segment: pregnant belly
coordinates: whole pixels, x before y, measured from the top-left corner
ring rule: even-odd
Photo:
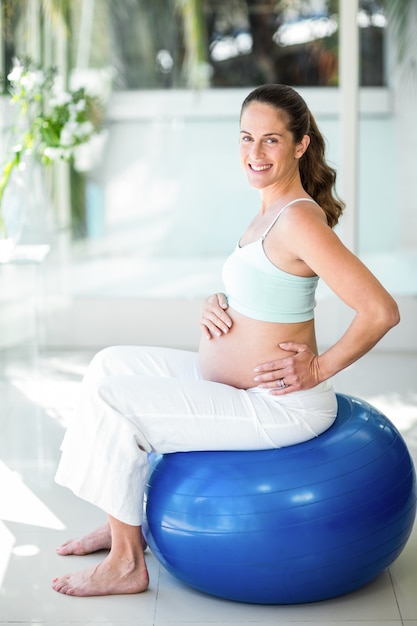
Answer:
[[[227,310],[233,322],[230,332],[219,337],[212,337],[209,341],[205,336],[201,337],[199,352],[200,367],[203,377],[207,380],[229,384],[236,387],[246,389],[257,385],[254,369],[257,365],[277,359],[289,356],[293,353],[280,349],[279,344],[286,341],[294,341],[308,345],[315,351],[314,326],[313,321],[294,324],[281,324],[256,321]]]

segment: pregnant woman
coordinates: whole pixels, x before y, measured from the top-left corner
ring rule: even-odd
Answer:
[[[371,273],[341,242],[333,231],[344,207],[334,194],[335,172],[324,160],[324,140],[307,105],[294,89],[273,83],[256,88],[243,102],[240,123],[240,159],[250,185],[260,191],[260,207],[223,268],[224,292],[213,295],[204,302],[201,319],[202,335],[198,353],[172,349],[126,346],[108,348],[95,355],[84,377],[79,408],[65,435],[56,480],[107,513],[107,523],[81,539],[68,541],[57,550],[60,555],[90,553],[104,548],[110,552],[98,566],[54,579],[52,588],[64,594],[83,596],[145,592],[149,583],[141,528],[143,499],[149,452],[164,453],[199,450],[253,450],[290,446],[318,436],[333,424],[338,406],[330,378],[368,352],[399,319],[397,304]],[[353,320],[337,343],[319,355],[314,326],[315,290],[319,277],[355,312]]]

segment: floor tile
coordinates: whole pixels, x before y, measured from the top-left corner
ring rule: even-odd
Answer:
[[[214,616],[219,623],[226,624],[237,622],[244,624],[253,622],[266,623],[279,620],[280,624],[286,621],[309,621],[316,624],[326,623],[336,615],[340,621],[353,620],[361,621],[376,620],[382,621],[386,620],[397,621],[400,617],[388,572],[384,573],[375,581],[364,588],[351,594],[323,602],[302,605],[280,606],[257,605],[231,602],[203,594],[187,587],[162,569],[160,577],[160,588],[156,612],[156,622],[158,626],[167,622],[172,615],[176,615],[178,622],[186,623],[199,621],[203,615]]]
[[[410,539],[403,552],[394,564],[390,568],[391,577],[396,597],[401,615],[404,620],[411,620],[416,618],[417,614],[417,528],[416,524]]]
[[[258,624],[265,626],[317,626],[318,622],[322,626],[404,626],[401,620],[390,621],[392,620],[384,621],[350,621],[340,620],[333,618],[328,621],[323,621],[319,622],[315,621],[286,619],[277,621],[277,619],[271,621],[253,620],[248,622],[254,626]],[[239,626],[246,623],[246,622],[230,622],[216,621],[215,619],[212,621],[201,621],[187,622],[185,626]],[[156,622],[154,626],[184,626],[184,622]],[[410,625],[417,626],[417,623]],[[408,626],[408,621],[404,624]]]
[[[50,586],[54,577],[91,566],[99,562],[104,556],[99,554],[82,557],[61,557],[55,554],[55,548],[57,541],[56,533],[52,531],[48,534],[32,532],[17,533],[9,563],[0,592],[0,624],[6,622],[29,622],[50,623],[58,626],[62,619],[84,625],[88,623],[111,623],[120,624],[131,621],[136,624],[153,625],[158,585],[159,565],[150,553],[146,558],[153,583],[146,593],[137,595],[88,598],[77,598],[63,595],[56,592]]]

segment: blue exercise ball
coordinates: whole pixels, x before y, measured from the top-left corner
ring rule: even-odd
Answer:
[[[370,582],[391,565],[403,549],[411,532],[416,514],[416,487],[414,467],[405,443],[399,432],[385,416],[366,402],[349,396],[338,394],[338,416],[333,426],[314,440],[280,449],[256,451],[229,451],[177,453],[164,455],[155,462],[149,478],[144,532],[152,552],[169,572],[188,585],[203,592],[230,600],[262,604],[290,604],[315,602],[348,593]]]

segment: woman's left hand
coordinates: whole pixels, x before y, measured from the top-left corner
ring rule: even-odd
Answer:
[[[287,342],[280,344],[280,348],[292,353],[291,356],[285,357],[266,363],[258,365],[255,369],[256,375],[254,380],[263,388],[269,388],[272,395],[283,395],[292,392],[312,388],[321,382],[318,359],[317,355],[313,353],[307,345],[294,342]]]

